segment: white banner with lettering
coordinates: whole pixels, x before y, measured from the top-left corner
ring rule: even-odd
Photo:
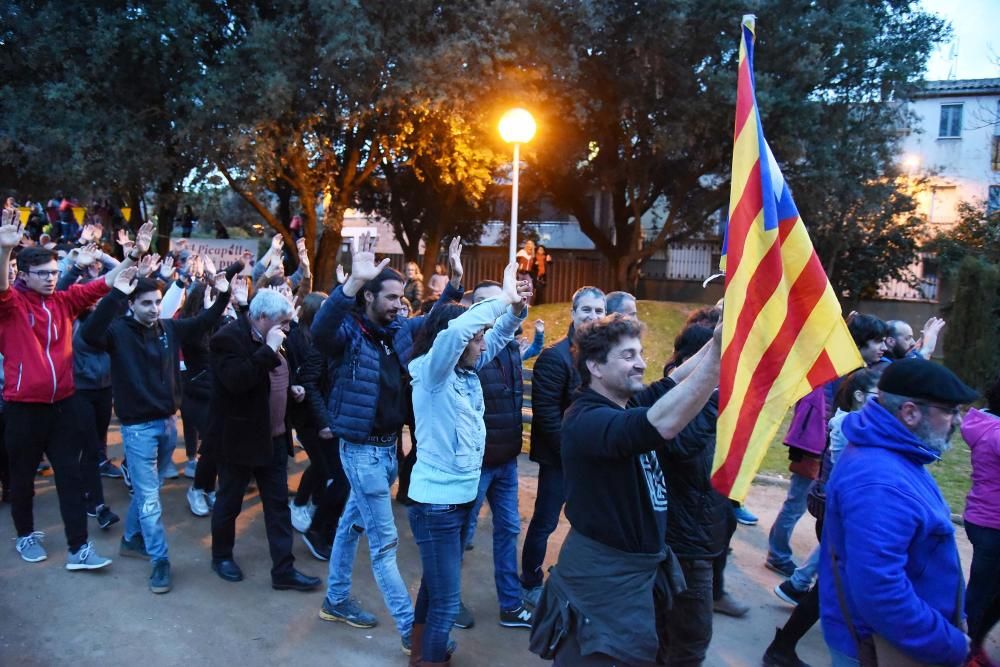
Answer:
[[[234,262],[244,259],[244,254],[248,253],[252,258],[242,273],[249,274],[252,267],[252,263],[257,257],[258,241],[254,239],[210,239],[188,238],[170,238],[170,252],[178,253],[187,250],[193,255],[198,255],[202,257],[210,257],[220,271]]]

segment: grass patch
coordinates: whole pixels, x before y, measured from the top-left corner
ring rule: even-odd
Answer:
[[[679,332],[688,314],[703,305],[653,301],[638,301],[639,318],[646,324],[647,331],[643,341],[647,366],[645,381],[650,382],[660,378],[663,366],[673,351],[673,340]],[[969,446],[957,433],[952,447],[942,461],[929,467],[953,513],[964,512],[965,501],[970,485],[971,467]],[[532,308],[525,326],[527,333],[533,331],[530,322],[538,318],[544,319],[546,326],[546,345],[550,345],[566,335],[570,322],[570,307],[568,303],[542,305]],[[761,472],[788,477],[787,449],[782,443],[791,419],[790,409],[769,448],[761,467]],[[535,363],[533,359],[525,363],[530,368]],[[525,425],[525,432],[529,431],[531,425]]]

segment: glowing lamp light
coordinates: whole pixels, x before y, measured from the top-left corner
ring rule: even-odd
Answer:
[[[504,114],[499,123],[499,132],[504,141],[508,143],[520,144],[529,142],[534,136],[537,128],[534,119],[528,111],[522,108],[516,108],[510,110]]]
[[[903,157],[902,164],[907,170],[911,171],[915,171],[920,165],[920,156],[913,154],[908,154]]]

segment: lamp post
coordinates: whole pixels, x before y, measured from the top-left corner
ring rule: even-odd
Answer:
[[[532,139],[536,130],[536,124],[530,113],[526,109],[516,108],[505,113],[499,124],[499,131],[505,142],[513,144],[512,190],[509,259],[510,264],[515,262],[517,250],[517,224],[519,169],[519,148],[521,143],[526,143]]]

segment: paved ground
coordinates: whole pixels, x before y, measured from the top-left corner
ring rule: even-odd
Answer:
[[[64,571],[65,544],[51,476],[39,479],[35,504],[36,529],[46,531],[50,559],[37,565],[23,562],[12,547],[13,529],[6,506],[0,512],[0,665],[73,665],[79,667],[129,662],[147,667],[215,664],[248,666],[286,664],[304,666],[405,665],[398,638],[372,578],[364,540],[356,563],[354,594],[379,616],[380,626],[368,631],[321,621],[317,615],[324,593],[276,592],[269,587],[269,564],[261,508],[257,494],[248,495],[239,523],[236,556],[247,578],[239,585],[222,581],[210,571],[210,519],[193,517],[185,500],[188,479],[167,481],[163,494],[175,589],[167,595],[153,595],[147,589],[148,563],[119,557],[109,569],[93,573]],[[754,486],[746,505],[761,517],[760,526],[739,528],[733,542],[734,553],[727,571],[727,589],[753,608],[744,620],[715,616],[715,635],[706,665],[757,665],[777,626],[785,621],[790,610],[771,592],[780,579],[762,566],[768,529],[784,497],[783,487]],[[484,508],[473,550],[465,562],[463,598],[478,620],[475,628],[452,632],[460,647],[452,662],[455,667],[489,665],[498,667],[546,664],[527,651],[527,631],[498,627],[496,597],[492,574],[490,515]],[[419,559],[402,506],[395,506],[401,542],[399,557],[400,569],[414,596],[419,580]],[[521,457],[521,516],[525,527],[533,506],[537,467]],[[829,665],[818,626],[801,642],[800,656],[814,666]],[[101,554],[116,556],[121,524],[104,533],[92,522],[92,536]],[[124,517],[129,497],[119,481],[105,480],[106,495],[113,508]],[[299,539],[295,546],[298,567],[309,574],[325,575],[325,564],[313,559]],[[804,518],[792,541],[800,558],[814,545],[811,518]],[[550,543],[549,561],[553,561],[566,529],[565,520]],[[291,468],[290,483],[294,488],[303,469],[304,453]],[[972,550],[959,530],[963,561],[968,564]],[[113,445],[110,453],[120,457],[120,446]],[[183,461],[183,449],[177,450],[175,461]],[[120,441],[115,429],[111,442]]]

